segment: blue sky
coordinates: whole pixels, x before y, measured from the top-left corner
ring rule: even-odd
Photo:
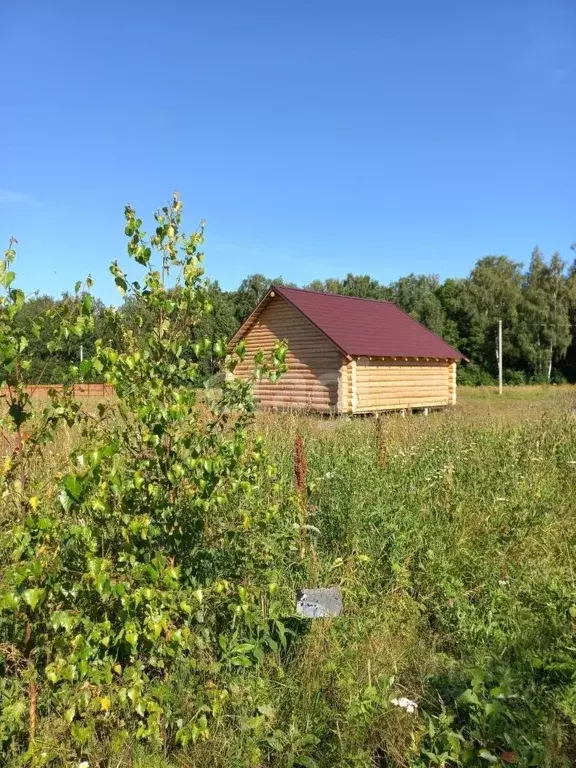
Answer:
[[[108,301],[117,300],[106,265],[124,254],[123,206],[130,201],[144,220],[178,188],[183,198],[189,230],[202,218],[207,219],[206,260],[207,273],[231,289],[248,273],[261,272],[303,284],[315,278],[366,272],[386,283],[410,272],[463,276],[483,254],[503,253],[523,262],[537,242],[547,254],[558,249],[567,260],[576,234],[576,5],[572,0],[440,1],[332,0],[220,0],[159,2],[126,0],[92,2],[31,0],[0,4],[0,243],[13,233],[19,240],[19,272],[24,288],[57,294],[90,272],[96,279],[95,292]]]

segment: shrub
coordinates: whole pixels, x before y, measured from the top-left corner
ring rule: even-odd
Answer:
[[[560,385],[568,383],[566,376],[562,372],[557,369],[553,369],[551,376],[550,383]]]
[[[474,363],[465,363],[457,367],[457,384],[464,386],[488,386],[493,385],[496,383],[494,378],[486,371],[478,365]]]
[[[252,507],[252,492],[274,474],[260,441],[251,431],[254,409],[250,382],[226,376],[218,389],[202,397],[196,386],[202,377],[201,360],[209,350],[231,373],[246,351],[241,343],[229,356],[223,341],[192,343],[188,329],[210,310],[202,278],[202,229],[188,237],[180,232],[182,204],[178,197],[156,214],[156,230],[148,242],[134,210],[125,208],[129,256],[146,269],[142,282],[131,280],[116,262],[110,268],[119,290],[130,295],[138,311],[156,319],[148,333],[137,340],[126,330],[120,352],[98,339],[94,357],[68,369],[64,394],[53,393],[41,417],[35,419],[20,376],[28,367],[25,338],[14,328],[25,295],[13,287],[13,247],[7,251],[0,272],[4,289],[0,330],[1,384],[9,386],[8,409],[0,427],[13,436],[13,451],[4,459],[2,497],[15,499],[1,539],[0,626],[2,633],[2,694],[8,701],[0,718],[0,737],[5,754],[22,752],[34,766],[59,761],[66,766],[98,740],[135,738],[183,744],[209,738],[212,720],[227,706],[233,672],[259,663],[283,630],[275,579],[280,561],[295,551],[291,521],[279,519],[275,505]],[[37,481],[32,474],[48,444],[55,442],[62,422],[74,427],[80,436],[66,469],[51,482]],[[84,412],[73,400],[70,387],[78,378],[95,373],[114,386],[118,399],[99,404],[96,413]],[[87,293],[72,324],[69,316],[56,325],[54,346],[92,326],[92,300]],[[286,349],[278,344],[268,360],[258,355],[256,375],[276,378],[283,370]],[[166,697],[175,669],[187,663],[187,700],[182,706]],[[44,726],[56,717],[57,727],[37,734],[40,715]],[[169,273],[177,288],[168,291],[164,284]],[[161,259],[158,268],[151,261],[155,251]]]
[[[529,378],[529,383],[537,385],[546,385],[550,383],[547,375],[543,373],[539,373],[537,374],[532,374]]]
[[[506,369],[503,376],[505,384],[515,386],[519,386],[527,384],[527,379],[526,375],[524,371]]]

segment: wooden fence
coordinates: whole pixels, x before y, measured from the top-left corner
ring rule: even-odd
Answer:
[[[83,398],[98,397],[111,397],[114,393],[114,388],[112,385],[103,383],[88,383],[75,385],[73,389],[75,397],[79,399]],[[59,391],[63,389],[62,385],[56,384],[39,384],[26,387],[26,391],[30,396],[44,398],[48,397],[48,391],[52,389]],[[2,388],[0,391],[0,396],[9,394],[8,388]]]

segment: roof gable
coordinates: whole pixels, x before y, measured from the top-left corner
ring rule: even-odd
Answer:
[[[391,302],[342,296],[274,285],[234,336],[232,342],[243,336],[255,321],[272,296],[276,293],[295,307],[329,338],[345,354],[351,356],[394,357],[434,357],[454,359],[462,359],[464,355]]]

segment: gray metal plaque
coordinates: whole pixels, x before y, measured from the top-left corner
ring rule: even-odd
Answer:
[[[305,588],[297,592],[297,599],[296,610],[298,614],[304,617],[313,619],[339,616],[342,612],[343,608],[342,594],[339,587],[332,587],[330,588]]]

